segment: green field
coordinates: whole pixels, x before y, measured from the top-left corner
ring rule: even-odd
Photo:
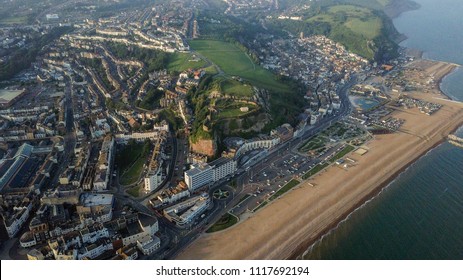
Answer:
[[[322,163],[324,164],[319,164],[314,167],[302,176],[303,179],[305,180],[316,174],[325,168],[330,164],[327,163]]]
[[[218,65],[225,74],[232,76],[238,76],[248,81],[258,87],[264,88],[275,91],[288,92],[291,90],[287,85],[276,80],[276,76],[274,74],[255,64],[248,55],[233,44],[221,41],[209,40],[194,40],[189,42],[192,49],[211,60],[214,64]]]
[[[276,192],[276,193],[268,199],[271,201],[277,199],[278,197],[282,195],[296,186],[300,183],[298,180],[293,179],[290,181]]]
[[[351,152],[356,148],[350,145],[348,145],[338,153],[332,158],[331,157],[330,162],[334,162],[340,159],[346,155]]]
[[[318,14],[307,19],[311,26],[324,26],[321,33],[342,44],[349,50],[371,60],[384,55],[393,55],[396,51],[396,46],[392,41],[398,34],[390,21],[385,15],[377,11],[384,8],[386,0],[381,3],[370,1],[371,6],[363,2],[354,5],[348,4],[340,4],[324,7],[320,10]]]
[[[216,104],[216,110],[219,112],[217,118],[219,119],[238,118],[244,116],[257,109],[257,106],[253,104],[249,104],[242,102],[238,102],[231,100],[219,100]],[[248,107],[249,111],[247,112],[243,112],[239,109],[242,107]]]
[[[220,84],[222,92],[225,94],[234,96],[240,98],[250,98],[254,95],[254,91],[251,85],[242,83],[232,79],[223,79],[223,80]]]
[[[140,184],[140,185],[133,187],[128,190],[127,189],[127,193],[136,198],[138,198],[141,194],[143,188],[143,184]]]
[[[143,170],[143,167],[146,162],[149,151],[150,146],[149,142],[147,143],[130,143],[123,147],[121,150],[117,152],[116,159],[116,164],[120,175],[119,180],[120,185],[130,185],[137,182]]]
[[[207,65],[207,62],[197,57],[190,53],[179,53],[177,52],[169,55],[167,68],[169,72],[181,72],[190,69],[196,69],[204,67]]]
[[[28,20],[28,17],[26,16],[12,16],[10,17],[0,18],[0,25],[4,25],[21,24],[26,24]]]
[[[223,230],[232,226],[238,222],[238,218],[236,216],[229,213],[226,213],[213,225],[205,232],[210,233],[215,232]]]
[[[252,210],[252,212],[256,212],[267,205],[269,202],[267,201],[262,202],[258,207],[257,207]]]
[[[381,19],[372,13],[369,9],[351,5],[336,5],[329,8],[327,12],[320,14],[309,19],[310,22],[319,21],[325,22],[331,24],[333,27],[337,25],[342,25],[358,35],[371,40],[380,35],[382,24]]]

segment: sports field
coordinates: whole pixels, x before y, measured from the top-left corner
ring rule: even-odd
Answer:
[[[189,42],[191,48],[209,59],[219,67],[227,75],[234,76],[238,76],[248,81],[258,87],[284,92],[289,92],[290,88],[286,85],[276,80],[276,76],[269,71],[255,64],[248,55],[233,44],[221,41],[207,40],[194,40]]]

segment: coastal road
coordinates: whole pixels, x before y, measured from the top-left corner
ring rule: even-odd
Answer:
[[[266,156],[258,161],[246,172],[242,169],[238,169],[235,176],[226,179],[236,179],[238,188],[237,190],[239,194],[244,191],[244,182],[249,178],[249,174],[257,174],[262,168],[263,160],[268,164],[280,158],[292,153],[293,149],[297,149],[300,144],[305,140],[319,133],[338,121],[348,116],[352,111],[352,106],[348,98],[348,90],[357,83],[357,79],[354,75],[351,80],[337,90],[341,101],[341,105],[339,111],[332,115],[324,118],[315,125],[306,128],[301,137],[293,139],[270,150]],[[165,256],[166,259],[174,258],[182,251],[202,233],[208,228],[206,227],[200,227],[193,230],[179,241],[177,245],[168,252]],[[207,220],[212,224],[220,218],[223,214],[227,212],[238,202],[239,196],[235,196],[228,204],[227,206],[216,203],[214,207],[214,211],[208,215]],[[223,185],[227,182],[223,180],[213,185],[210,189],[212,190],[216,189]],[[221,210],[217,210],[219,206],[224,206]]]

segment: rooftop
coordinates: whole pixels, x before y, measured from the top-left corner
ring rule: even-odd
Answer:
[[[14,90],[0,89],[0,103],[7,103],[11,101],[20,95],[24,92],[24,89],[20,90]]]
[[[226,164],[231,161],[233,160],[231,158],[221,157],[209,163],[210,166],[214,167],[218,167]]]
[[[198,175],[200,173],[207,170],[211,169],[211,167],[209,164],[205,163],[197,163],[192,165],[191,169],[185,172],[186,175],[191,177],[192,176]]]
[[[86,193],[81,194],[81,195],[79,200],[81,205],[86,206],[84,207],[89,207],[101,205],[110,205],[112,204],[114,200],[114,196],[111,194],[100,194]]]

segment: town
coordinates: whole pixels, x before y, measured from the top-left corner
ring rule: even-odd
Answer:
[[[281,13],[279,1],[223,1],[225,9],[220,13],[197,13],[198,9],[211,10],[208,1],[192,0],[188,1],[163,1],[148,5],[143,1],[137,1],[129,8],[114,1],[81,1],[72,9],[65,5],[41,7],[41,12],[28,24],[0,24],[0,78],[0,211],[2,219],[2,251],[13,259],[171,259],[202,233],[223,230],[250,216],[312,176],[330,166],[347,169],[356,164],[349,154],[363,155],[369,151],[365,143],[375,135],[399,131],[405,121],[390,116],[394,110],[419,108],[428,118],[440,109],[441,105],[406,96],[411,87],[428,87],[399,74],[414,58],[405,54],[387,64],[378,64],[352,52],[326,36],[300,33],[283,38],[260,29],[248,43],[219,41],[206,37],[211,27],[247,11],[272,11],[283,20],[298,20],[299,14],[291,10]],[[229,62],[215,51],[217,47],[228,48],[235,61]]]

